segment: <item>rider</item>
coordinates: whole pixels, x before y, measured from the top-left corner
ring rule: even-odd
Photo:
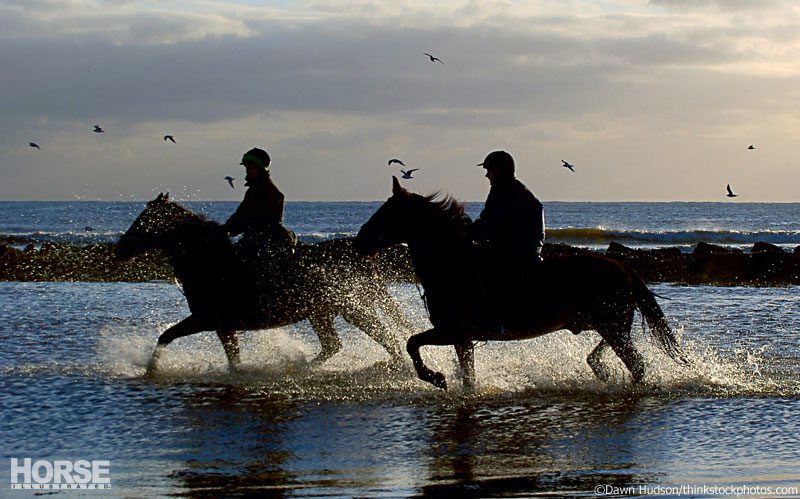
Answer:
[[[484,254],[487,259],[488,285],[487,295],[494,316],[501,320],[506,314],[509,298],[516,295],[523,278],[534,265],[542,261],[541,252],[545,236],[543,205],[536,197],[515,175],[515,165],[512,157],[507,151],[494,151],[487,155],[484,161],[477,166],[484,166],[491,187],[483,210],[470,227],[470,238],[486,249]]]
[[[243,235],[236,245],[236,250],[249,272],[258,283],[280,276],[282,270],[293,252],[296,241],[296,235],[283,224],[284,195],[272,181],[269,170],[271,159],[267,152],[259,148],[253,148],[244,154],[241,161],[246,170],[245,184],[248,188],[241,203],[223,226],[227,233],[231,236]]]

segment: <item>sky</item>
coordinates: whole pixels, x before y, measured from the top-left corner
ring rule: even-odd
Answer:
[[[400,167],[386,163],[394,157],[419,170],[404,185],[417,193],[448,192],[463,200],[484,200],[489,188],[479,164],[489,151],[504,149],[515,157],[518,177],[543,201],[724,201],[727,183],[740,195],[729,202],[800,202],[800,3],[781,0],[600,0],[343,1],[85,0],[0,0],[0,200],[146,200],[165,190],[178,200],[239,200],[243,196],[241,155],[252,147],[263,147],[272,155],[272,176],[289,201],[386,199]],[[575,173],[561,166],[562,158],[575,166]],[[235,176],[235,190],[223,179]],[[430,62],[426,51],[444,62]],[[162,140],[169,133],[177,143]],[[97,123],[105,133],[92,132]]]

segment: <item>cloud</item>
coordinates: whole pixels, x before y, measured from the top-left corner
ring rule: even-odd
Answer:
[[[733,11],[746,10],[761,10],[777,8],[784,8],[793,6],[794,2],[783,0],[762,0],[755,2],[748,0],[649,0],[649,5],[686,10],[694,10],[710,8]]]
[[[305,164],[328,182],[312,187],[307,174],[284,178],[295,194],[354,198],[357,188],[324,169],[333,159],[349,165],[370,180],[374,174],[371,164],[384,162],[382,151],[414,151],[429,164],[474,164],[474,157],[500,144],[538,155],[552,147],[556,162],[564,148],[639,140],[646,143],[703,136],[718,139],[742,133],[741,123],[791,122],[787,110],[798,104],[800,37],[796,32],[798,9],[774,0],[761,11],[743,17],[741,9],[691,8],[678,1],[462,2],[332,2],[282,3],[260,8],[244,2],[31,1],[0,1],[0,64],[4,114],[0,119],[0,162],[23,171],[30,152],[16,147],[32,136],[74,149],[68,155],[81,182],[104,177],[104,164],[91,165],[95,157],[133,167],[138,149],[168,130],[197,136],[207,147],[202,156],[170,158],[175,169],[188,179],[197,174],[199,161],[209,168],[226,160],[220,153],[239,155],[239,148],[264,143],[285,153],[286,162]],[[418,182],[449,182],[476,199],[484,185],[463,183],[444,169],[425,173]],[[126,179],[121,188],[140,188],[158,172],[141,179]],[[101,138],[91,135],[92,124],[102,122],[109,132]],[[129,161],[102,152],[105,148],[132,152]],[[422,52],[436,53],[446,64],[432,64]],[[0,197],[14,196],[20,190],[9,187]],[[159,157],[139,153],[151,163]]]

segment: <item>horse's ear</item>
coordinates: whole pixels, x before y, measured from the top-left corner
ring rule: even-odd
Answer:
[[[159,194],[155,200],[153,200],[157,202],[162,200],[164,196],[164,194],[163,193],[159,193]]]
[[[406,194],[407,192],[400,184],[398,179],[396,176],[392,176],[393,180],[393,184],[392,191],[393,195],[402,194]]]
[[[167,202],[168,200],[169,202],[169,192],[166,192],[163,197],[163,201]]]

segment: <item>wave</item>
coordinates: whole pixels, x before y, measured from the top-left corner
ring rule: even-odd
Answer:
[[[22,232],[0,233],[0,244],[4,244],[16,246],[22,246],[30,244],[38,245],[47,242],[84,246],[92,244],[107,243],[115,243],[123,233],[119,231],[106,231],[82,230],[80,231],[40,231]]]
[[[116,243],[122,235],[121,231],[84,231],[44,231],[0,233],[0,244],[16,246],[25,246],[29,244],[38,245],[47,242],[79,246],[103,243]],[[314,243],[332,239],[356,236],[353,232],[315,232],[311,233],[297,233],[298,239],[305,243]]]
[[[550,243],[561,243],[579,246],[607,246],[611,241],[632,246],[692,246],[701,241],[714,244],[736,246],[748,246],[758,242],[763,242],[788,247],[800,245],[800,230],[759,230],[755,231],[718,229],[655,230],[633,229],[612,229],[601,227],[584,228],[580,227],[557,228],[546,229],[546,241]],[[43,231],[0,233],[0,243],[20,246],[50,242],[78,245],[116,242],[122,234],[122,231],[78,230],[80,231]],[[339,231],[329,232],[321,231],[296,234],[299,240],[306,243],[313,243],[338,238],[355,236],[355,232]]]

